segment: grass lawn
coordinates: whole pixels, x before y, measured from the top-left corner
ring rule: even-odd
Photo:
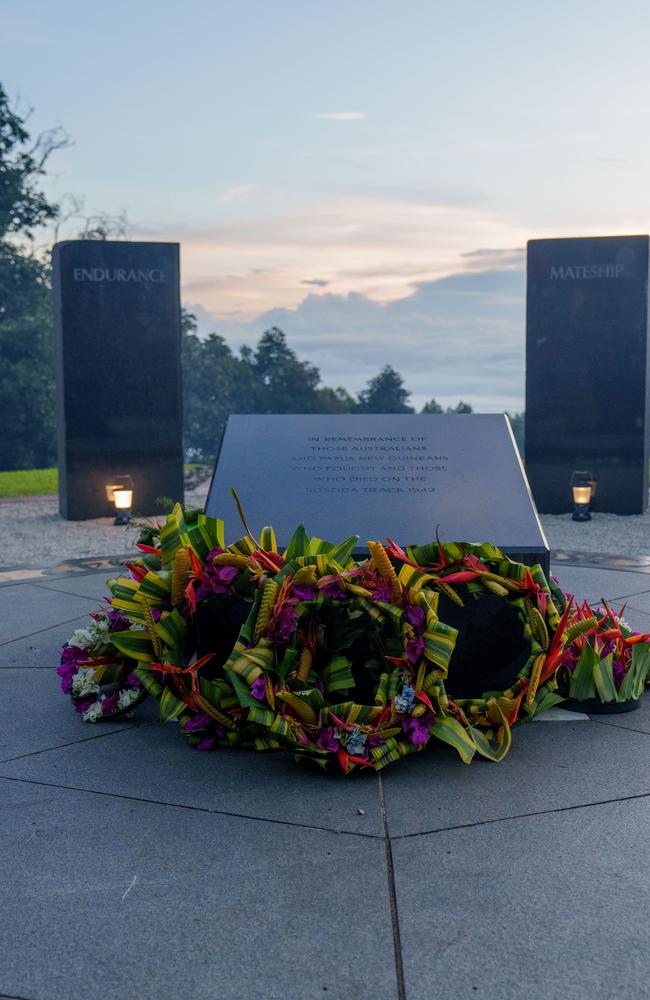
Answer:
[[[58,471],[56,467],[47,469],[39,469],[8,471],[0,471],[0,497],[10,497],[30,495],[52,495],[58,492]]]
[[[58,469],[53,467],[48,469],[39,469],[8,471],[0,471],[0,497],[34,496],[55,495],[58,491]],[[195,463],[185,465],[186,476],[190,471],[207,467]],[[210,469],[206,469],[209,475]]]

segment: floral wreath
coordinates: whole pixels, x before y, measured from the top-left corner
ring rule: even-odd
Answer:
[[[621,704],[636,701],[642,695],[650,670],[650,634],[634,631],[624,618],[625,607],[616,614],[604,600],[603,607],[592,608],[587,601],[577,604],[568,596],[568,618],[564,645],[557,651],[559,688],[573,704],[585,702],[617,703]]]
[[[527,721],[563,700],[557,684],[558,650],[564,648],[570,612],[566,609],[561,591],[549,584],[540,565],[528,566],[512,561],[492,544],[431,543],[423,546],[411,546],[405,551],[389,540],[388,551],[392,557],[417,579],[424,575],[426,585],[458,606],[489,595],[501,598],[515,613],[522,627],[522,638],[527,647],[527,655],[508,688],[501,690],[485,690],[477,697],[458,697],[453,689],[458,681],[452,670],[446,686],[463,722],[469,723],[499,747],[498,760],[506,754],[510,744],[510,728],[518,722]]]
[[[570,645],[589,630],[556,586],[548,583],[540,567],[514,563],[492,545],[434,543],[402,549],[393,542],[368,541],[368,559],[354,560],[358,535],[337,545],[308,535],[300,525],[281,554],[271,527],[254,537],[238,504],[246,535],[226,547],[222,521],[176,506],[164,525],[145,529],[139,540],[140,557],[127,565],[128,575],[109,582],[111,609],[95,615],[89,629],[76,631],[64,649],[58,674],[85,722],[126,711],[148,693],[159,702],[161,722],[177,719],[190,744],[201,750],[232,746],[292,751],[296,757],[348,772],[364,767],[376,770],[437,740],[450,744],[468,764],[476,753],[498,762],[508,753],[512,727],[563,700],[556,678]],[[516,612],[527,647],[526,659],[507,689],[464,697],[452,669],[458,631],[439,619],[441,597],[458,604],[489,594],[502,599]]]
[[[61,687],[64,693],[69,695],[73,706],[85,722],[96,722],[102,719],[115,717],[131,711],[147,694],[134,671],[137,665],[131,658],[120,653],[115,642],[115,637],[129,628],[131,624],[118,612],[111,609],[92,614],[90,624],[75,631],[63,648],[57,673],[61,679]]]
[[[437,724],[436,711],[443,712],[445,671],[456,639],[456,631],[440,623],[425,591],[404,592],[380,543],[370,543],[374,556],[361,565],[351,558],[358,540],[355,535],[338,547],[319,539],[311,539],[299,528],[283,556],[271,550],[283,564],[279,571],[265,579],[213,692],[199,683],[206,697],[223,695],[218,707],[238,719],[247,731],[245,741],[259,750],[290,749],[322,766],[337,765],[347,772],[358,765],[378,769],[405,754],[424,748]],[[200,711],[184,721],[183,729],[201,750],[232,738],[210,711]],[[223,700],[225,685],[231,689]]]

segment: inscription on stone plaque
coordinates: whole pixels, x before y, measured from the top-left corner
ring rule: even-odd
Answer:
[[[273,524],[281,546],[286,545],[294,528],[302,521],[310,534],[333,540],[359,533],[361,548],[368,539],[391,537],[402,545],[432,541],[438,525],[441,539],[449,541],[489,541],[528,561],[545,561],[549,551],[537,517],[507,418],[502,414],[472,415],[237,415],[228,420],[205,511],[225,519],[227,537],[232,541],[241,530],[228,488],[236,487],[251,525]]]
[[[526,466],[536,503],[542,512],[561,513],[572,510],[570,480],[573,470],[590,470],[598,481],[594,509],[622,514],[643,513],[648,503],[648,434],[650,403],[648,392],[648,285],[649,241],[647,236],[530,240],[528,248],[526,399]]]
[[[63,517],[74,520],[98,517],[111,513],[104,488],[118,475],[130,474],[134,487],[134,511],[146,514],[162,513],[158,498],[183,499],[183,472],[180,337],[179,247],[173,244],[78,240],[56,244],[53,255],[53,280],[57,370],[57,419],[60,510]]]

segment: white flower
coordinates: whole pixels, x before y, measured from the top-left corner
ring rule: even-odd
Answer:
[[[118,703],[118,709],[123,710],[128,708],[139,698],[139,691],[124,689],[120,691]]]
[[[93,620],[86,626],[75,631],[68,641],[68,645],[84,648],[93,651],[98,647],[103,645],[110,641],[110,623],[108,619],[104,617],[97,620]]]
[[[99,686],[95,678],[94,668],[82,668],[76,673],[72,679],[72,693],[75,697],[80,698],[86,697],[95,694],[99,691]]]
[[[82,720],[85,722],[96,722],[102,715],[102,708],[101,701],[97,701],[86,710],[82,715]]]
[[[68,642],[69,645],[81,648],[87,648],[90,644],[93,637],[90,628],[86,627],[78,629],[73,633]]]

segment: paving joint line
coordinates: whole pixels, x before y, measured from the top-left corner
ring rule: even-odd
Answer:
[[[0,647],[35,636],[67,624],[71,624],[76,621],[87,618],[90,612],[88,611],[85,613],[74,617],[74,618],[53,624],[46,627],[24,635],[17,636],[11,639],[0,642]]]
[[[645,730],[638,729],[634,727],[613,723],[600,718],[593,718],[590,716],[591,721],[597,722],[599,724],[606,725],[616,729],[622,729],[628,731],[635,732],[643,735],[650,736],[650,734]]]
[[[618,572],[647,576],[649,572],[647,563],[642,566],[636,564],[629,566],[611,565],[613,564],[603,561],[592,561],[576,559],[562,559],[554,558],[554,553],[552,550],[550,559],[551,565],[551,571],[553,575],[557,575],[563,567],[576,568],[582,570]]]
[[[87,595],[77,594],[67,590],[63,590],[54,586],[48,586],[39,582],[35,582],[30,585],[50,592],[57,593],[68,596],[91,601],[100,601],[103,599]],[[109,599],[110,595],[106,593],[106,598]]]
[[[551,809],[500,817],[427,830],[397,835],[393,836],[390,840],[395,841],[423,836],[430,836],[435,834],[485,826],[517,820],[557,814],[575,810],[586,809],[646,798],[650,798],[650,791],[627,796],[555,808]]]
[[[620,601],[624,601],[628,602],[632,598],[650,593],[650,590],[646,589],[647,590],[638,591],[628,594],[621,595],[606,599],[610,605],[611,603]],[[632,609],[637,610],[642,612],[642,609]]]
[[[625,613],[627,614],[628,610],[645,616],[650,616],[650,612],[648,609],[644,609],[638,608],[626,603],[625,608],[626,609]],[[642,595],[633,595],[633,597],[640,596]]]
[[[132,731],[144,727],[153,725],[156,723],[140,723],[133,726],[123,726],[118,729],[92,735],[73,740],[67,743],[48,747],[0,760],[0,765],[7,764],[19,760],[66,748],[77,745],[81,743],[109,737],[120,733]],[[2,995],[0,995],[0,1000],[2,1000]]]
[[[385,839],[382,834],[377,834],[345,830],[339,828],[319,826],[305,823],[299,823],[267,817],[239,813],[232,811],[216,809],[208,807],[177,803],[131,795],[114,793],[101,790],[48,782],[40,780],[18,777],[5,774],[0,771],[0,781],[5,780],[20,783],[107,797],[125,801],[130,801],[182,810],[193,811],[208,814],[291,827],[319,832],[323,832],[366,839],[381,840]]]
[[[392,842],[389,834],[383,784],[381,773],[378,773],[379,796],[382,819],[384,830],[384,841],[388,882],[389,900],[393,941],[397,991],[397,1000],[406,1000],[405,982],[398,909],[394,866],[392,851]]]

